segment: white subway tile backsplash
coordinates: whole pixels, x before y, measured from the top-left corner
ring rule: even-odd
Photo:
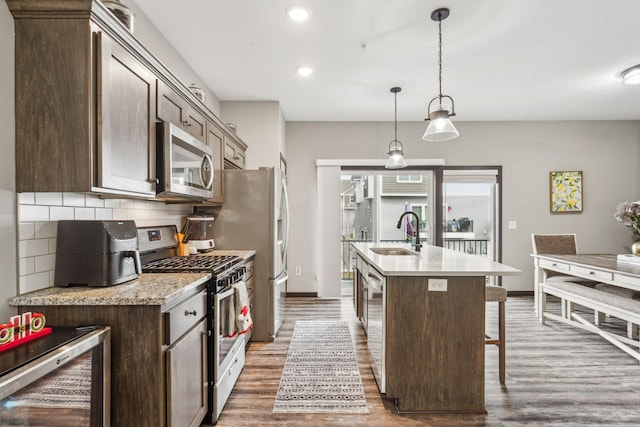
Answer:
[[[46,255],[40,256],[35,257],[35,272],[47,272],[55,269],[55,254]]]
[[[85,206],[85,194],[81,193],[63,193],[63,202],[64,206],[83,207]]]
[[[18,203],[21,204],[34,204],[35,202],[35,193],[31,192],[27,192],[23,193],[18,193]]]
[[[104,202],[104,207],[107,208],[111,208],[115,209],[116,208],[120,208],[120,199],[105,199]]]
[[[112,220],[113,218],[113,209],[97,208],[95,210],[95,219],[98,220]]]
[[[18,221],[21,222],[49,221],[49,207],[45,206],[25,205],[20,205],[18,209]]]
[[[53,221],[49,222],[35,222],[35,238],[41,239],[48,238],[53,238],[57,236],[57,221]]]
[[[65,220],[74,220],[74,207],[50,207],[50,221]]]
[[[135,200],[129,199],[120,199],[120,205],[119,207],[123,209],[134,209],[135,207]]]
[[[75,220],[95,220],[95,209],[93,208],[78,207],[74,208],[75,212],[74,217]]]
[[[52,192],[50,193],[35,193],[35,204],[45,206],[62,206],[62,193],[58,192]]]
[[[144,210],[137,209],[133,209],[128,211],[128,219],[137,220],[145,219],[150,217],[151,216],[151,212]]]
[[[18,193],[18,200],[18,252],[19,256],[18,267],[20,294],[48,287],[54,285],[57,226],[57,220],[134,220],[137,226],[172,225],[180,227],[185,217],[191,213],[191,206],[143,200],[127,199],[102,199],[92,194],[74,193]]]
[[[24,258],[19,258],[18,269],[19,267],[18,274],[20,276],[24,276],[29,274],[33,274],[35,271],[35,258],[33,257],[28,257]]]
[[[129,211],[126,209],[113,209],[113,220],[125,220],[129,219],[128,214]]]
[[[52,286],[51,276],[50,272],[41,272],[20,277],[20,293],[25,293],[34,291],[46,288]]]
[[[41,255],[45,255],[50,253],[49,248],[49,239],[36,239],[32,240],[19,241],[19,258],[27,257],[31,257]]]
[[[18,239],[21,240],[30,240],[35,238],[35,224],[32,222],[26,222],[24,223],[19,223],[18,232]]]
[[[88,207],[101,208],[105,207],[105,200],[101,199],[98,197],[94,195],[86,195],[85,206]]]

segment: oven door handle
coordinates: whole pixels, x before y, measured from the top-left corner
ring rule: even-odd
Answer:
[[[228,290],[217,294],[216,295],[220,301],[221,300],[224,299],[234,294],[236,289],[232,288]]]

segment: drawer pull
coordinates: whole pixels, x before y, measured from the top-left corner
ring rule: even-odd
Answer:
[[[185,312],[185,316],[187,316],[191,315],[195,316],[197,315],[197,311],[196,310],[190,311],[186,310]]]
[[[557,267],[557,264],[555,263],[552,264],[553,267]]]
[[[233,368],[237,365],[238,361],[237,357],[232,364],[229,369],[229,376],[232,376],[233,372]]]
[[[594,275],[597,274],[593,271],[590,271],[589,274],[590,275]]]

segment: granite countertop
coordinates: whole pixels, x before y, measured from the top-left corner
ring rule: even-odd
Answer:
[[[387,276],[479,276],[496,275],[501,276],[521,274],[521,271],[506,265],[492,261],[487,258],[476,255],[471,255],[452,250],[430,245],[424,245],[420,252],[415,252],[411,255],[381,255],[370,250],[377,247],[384,248],[401,248],[413,250],[410,244],[394,243],[375,243],[352,243],[353,248],[365,259],[383,274]]]
[[[13,306],[38,305],[148,305],[170,306],[178,302],[196,291],[198,287],[203,286],[211,278],[211,274],[207,273],[143,273],[136,279],[117,285],[109,287],[52,287],[24,294],[10,299],[9,304]]]
[[[256,255],[256,250],[231,250],[215,249],[210,251],[200,253],[192,256],[205,256],[226,255],[240,256],[244,261]]]
[[[211,278],[211,274],[205,273],[143,273],[137,279],[109,287],[51,287],[17,296],[9,300],[10,306],[51,305],[155,305],[168,307],[180,301],[185,297],[195,292],[199,286],[203,286]],[[255,256],[256,250],[214,250],[194,256],[232,255],[238,256],[245,260]]]

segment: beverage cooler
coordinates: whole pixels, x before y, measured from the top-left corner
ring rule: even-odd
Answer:
[[[0,426],[36,426],[63,427],[80,426],[101,427],[110,425],[110,327],[89,327],[71,328],[53,327],[50,334],[0,352]]]

